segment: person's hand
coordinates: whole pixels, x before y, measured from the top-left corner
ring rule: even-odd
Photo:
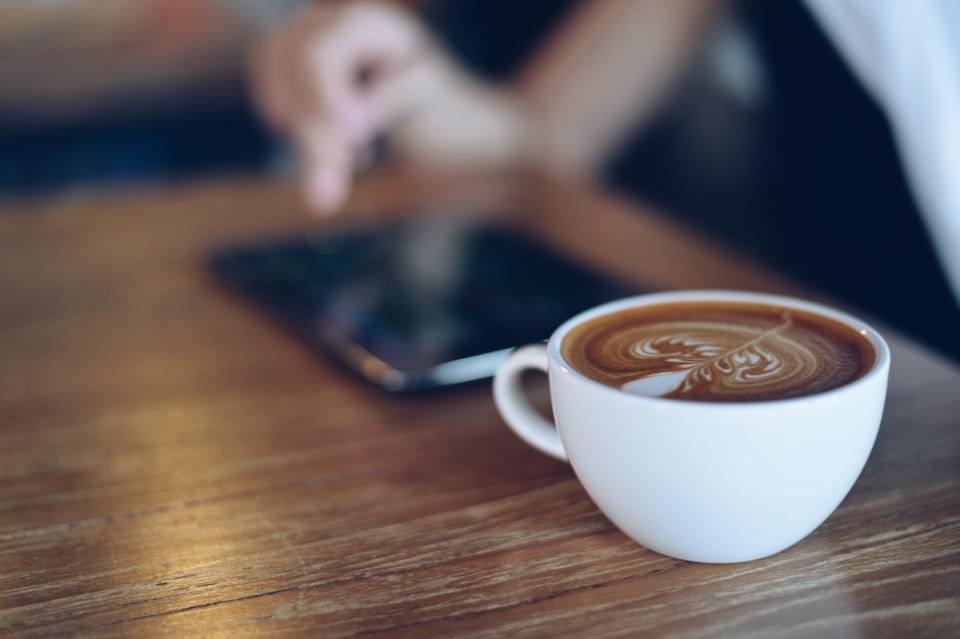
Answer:
[[[261,44],[254,57],[254,94],[267,123],[294,140],[304,163],[304,190],[311,208],[324,212],[336,210],[346,197],[358,155],[381,132],[390,130],[392,146],[416,162],[436,167],[460,168],[503,163],[516,159],[526,146],[523,117],[506,95],[480,85],[460,70],[443,54],[420,23],[402,7],[386,2],[366,0],[349,2],[327,1],[272,34]]]

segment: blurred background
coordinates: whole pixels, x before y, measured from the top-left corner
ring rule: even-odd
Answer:
[[[607,161],[601,178],[610,189],[657,204],[661,210],[839,300],[885,320],[937,350],[960,359],[960,315],[906,182],[887,123],[799,0],[733,2],[703,40],[694,61],[653,120],[626,137]],[[247,64],[252,43],[309,3],[298,0],[36,0],[0,3],[0,204],[53,196],[85,197],[109,190],[151,190],[176,182],[220,175],[291,174],[295,164],[291,152],[261,125],[248,97]],[[464,66],[492,81],[508,80],[575,3],[565,0],[422,0],[411,4]]]

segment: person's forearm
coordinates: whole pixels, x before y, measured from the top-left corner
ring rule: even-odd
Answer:
[[[515,83],[515,92],[531,113],[539,128],[536,155],[552,167],[575,175],[592,173],[629,128],[649,117],[689,58],[704,27],[723,0],[588,0],[581,3],[556,34],[521,73]]]

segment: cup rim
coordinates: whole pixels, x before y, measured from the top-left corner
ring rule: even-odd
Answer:
[[[891,357],[888,344],[875,328],[854,316],[823,304],[789,296],[754,292],[722,289],[694,289],[688,290],[648,293],[615,300],[585,310],[567,320],[554,331],[546,345],[550,359],[562,370],[582,382],[618,396],[642,402],[653,402],[660,405],[695,407],[709,407],[714,410],[744,409],[750,407],[758,408],[787,405],[834,397],[870,382],[888,370]],[[658,304],[683,301],[696,302],[721,302],[728,301],[782,306],[823,316],[835,320],[860,333],[869,341],[875,352],[876,358],[869,371],[856,380],[828,390],[796,397],[754,401],[733,401],[715,402],[699,400],[680,400],[662,397],[633,394],[601,383],[579,372],[566,362],[561,353],[560,346],[565,336],[573,327],[596,317],[628,308],[650,306]]]

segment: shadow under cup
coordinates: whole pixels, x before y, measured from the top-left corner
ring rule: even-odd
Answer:
[[[856,481],[872,449],[882,415],[890,363],[889,349],[880,335],[862,321],[825,306],[787,297],[728,291],[692,291],[639,296],[606,304],[572,318],[555,331],[548,344],[528,346],[515,351],[496,374],[494,395],[501,415],[518,436],[542,452],[570,462],[584,487],[602,511],[627,535],[654,551],[682,559],[703,562],[735,562],[761,558],[781,551],[808,535],[833,512]],[[572,369],[562,358],[560,344],[570,329],[594,318],[626,309],[675,302],[722,302],[764,304],[804,311],[839,321],[866,336],[875,351],[873,367],[855,381],[824,392],[789,399],[737,402],[700,402],[633,395],[597,382]],[[556,428],[539,415],[523,396],[518,375],[530,367],[548,372]]]

